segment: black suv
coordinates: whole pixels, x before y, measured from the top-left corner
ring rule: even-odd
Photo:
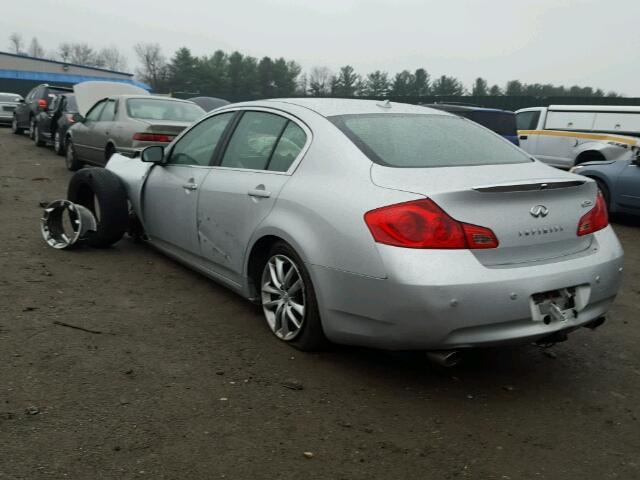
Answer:
[[[43,84],[32,89],[22,102],[19,104],[14,113],[12,124],[12,131],[16,134],[20,134],[28,128],[30,137],[33,138],[35,123],[35,118],[39,112],[44,111],[48,108],[49,102],[57,95],[73,92],[72,88]]]
[[[33,140],[37,146],[44,146],[49,142],[53,142],[55,152],[59,155],[63,155],[65,151],[65,145],[64,140],[68,129],[79,120],[79,116],[74,94],[63,94],[54,96],[49,103],[47,109],[37,114],[35,118],[35,126],[33,132]]]

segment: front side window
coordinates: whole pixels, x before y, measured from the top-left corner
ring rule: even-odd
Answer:
[[[107,100],[103,109],[100,116],[100,121],[113,121],[115,118],[116,100]]]
[[[234,112],[227,112],[211,117],[201,122],[192,128],[181,137],[172,149],[168,162],[169,164],[178,165],[193,165],[206,166],[210,165],[214,152],[226,128],[234,115]]]
[[[106,102],[106,100],[103,100],[98,103],[87,113],[86,117],[85,117],[87,121],[97,121],[99,117]]]
[[[194,122],[206,112],[194,103],[167,99],[148,98],[130,98],[126,102],[127,113],[129,117],[145,120],[156,120]]]
[[[445,115],[419,114],[375,114],[344,115],[328,118],[351,139],[358,148],[374,162],[388,167],[409,168],[449,167],[523,163],[531,161],[526,155],[507,141],[473,122],[462,118]]]

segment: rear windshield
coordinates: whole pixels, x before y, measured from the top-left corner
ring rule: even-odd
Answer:
[[[20,95],[12,94],[6,94],[0,93],[0,102],[10,102],[17,103],[22,98]]]
[[[198,119],[205,113],[203,109],[192,103],[160,99],[136,99],[127,99],[127,110],[129,117],[148,120],[163,120],[192,122]]]
[[[507,141],[468,120],[448,115],[408,114],[365,114],[336,116],[328,118],[342,131],[374,162],[386,166],[404,168],[416,168],[525,163],[532,161],[529,157]]]
[[[517,136],[516,117],[514,113],[508,112],[475,111],[470,111],[468,112],[459,112],[458,115],[468,118],[497,133],[504,136]]]

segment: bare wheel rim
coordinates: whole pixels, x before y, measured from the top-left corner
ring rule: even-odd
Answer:
[[[300,332],[304,323],[306,307],[306,292],[303,278],[298,267],[294,261],[285,255],[278,254],[271,257],[266,264],[262,274],[261,285],[261,297],[264,314],[270,328],[277,337],[286,341],[293,340]]]

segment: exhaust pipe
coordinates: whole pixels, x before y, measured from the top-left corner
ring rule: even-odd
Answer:
[[[459,351],[455,350],[441,350],[439,351],[431,351],[427,352],[427,356],[429,360],[441,366],[446,367],[452,367],[456,365],[462,361],[461,356]]]

